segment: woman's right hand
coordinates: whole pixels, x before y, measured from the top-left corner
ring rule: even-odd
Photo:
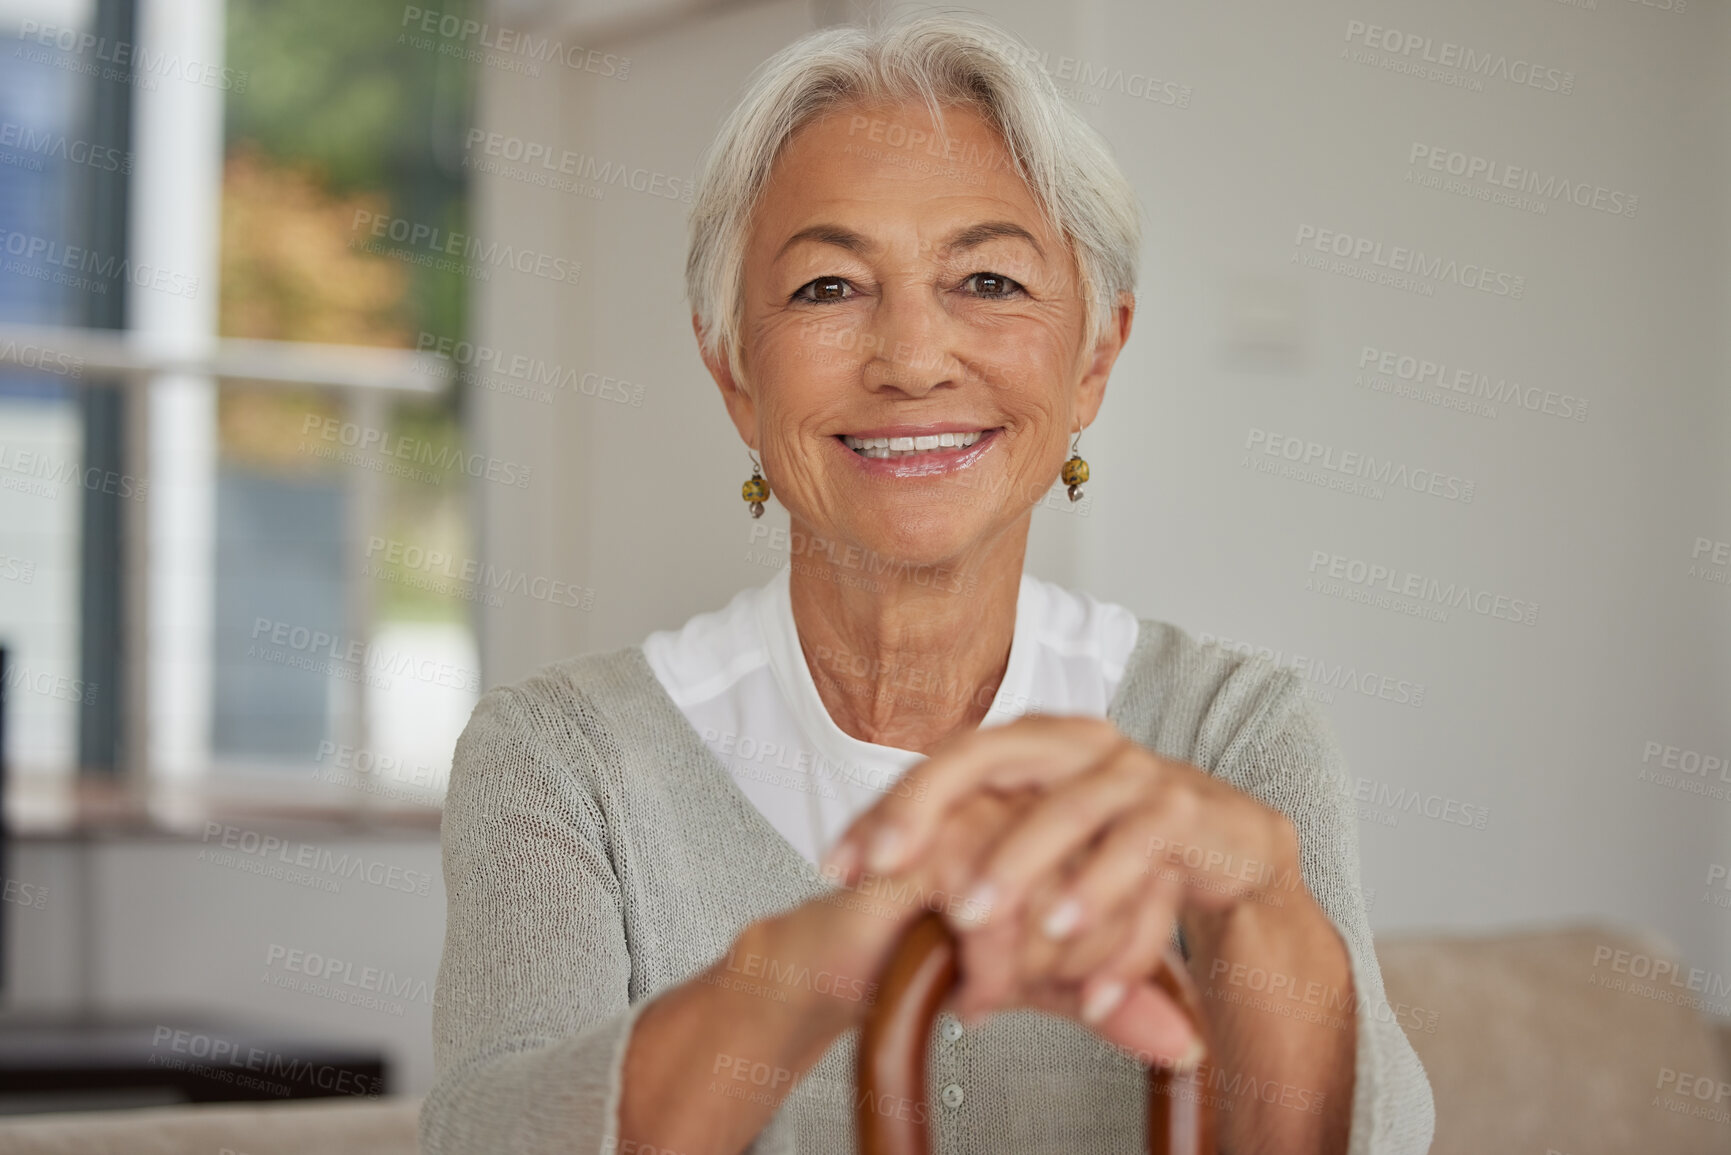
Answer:
[[[960,908],[973,868],[1034,796],[983,792],[956,805],[936,834],[939,851],[894,877],[865,877],[850,888],[834,887],[798,906],[748,923],[734,939],[726,955],[683,983],[658,995],[640,1015],[627,1050],[619,1112],[620,1150],[657,1148],[703,1155],[741,1152],[761,1130],[787,1096],[844,1031],[863,1024],[878,998],[877,980],[904,932],[925,909]]]
[[[953,922],[977,925],[993,912],[970,909],[963,898],[973,887],[980,866],[1010,825],[1041,799],[1040,788],[1032,785],[1013,790],[974,791],[950,811],[927,851],[902,872],[889,876],[863,875],[853,888],[836,888],[776,917],[767,928],[779,945],[771,949],[785,969],[794,959],[810,966],[812,976],[823,975],[826,994],[814,994],[805,1009],[828,1035],[862,1024],[876,999],[876,981],[903,933],[923,909],[940,910]],[[1109,1042],[1167,1064],[1186,1065],[1194,1060],[1191,1032],[1182,1026],[1188,1019],[1151,977],[1134,983],[1118,1007],[1097,1022],[1088,1022],[1082,1014],[1083,982],[1044,978],[1022,981],[1000,1006],[1036,1009],[1073,1020]],[[1023,909],[1040,910],[1065,886],[1085,853],[1084,847],[1035,885]],[[1003,950],[1001,943],[985,944],[978,935],[959,935],[959,963],[965,975],[974,950]]]
[[[656,997],[638,1018],[627,1053],[619,1118],[620,1140],[691,1153],[735,1153],[745,1148],[779,1108],[783,1098],[823,1056],[838,1035],[863,1023],[878,999],[877,980],[906,929],[927,908],[974,921],[988,912],[968,909],[963,902],[986,852],[1037,798],[1033,789],[1015,793],[980,791],[951,807],[935,835],[934,849],[894,877],[863,877],[851,888],[834,888],[789,910],[748,923],[725,956],[694,978]],[[1011,992],[1010,1005],[1031,1007],[1080,1020],[1080,991],[1038,987]],[[734,1085],[744,1073],[762,1070],[770,1082]],[[1111,1016],[1093,1029],[1110,1039]],[[963,940],[961,964],[966,971],[968,943]]]
[[[838,1032],[863,1023],[876,998],[876,981],[902,934],[924,909],[960,908],[970,867],[983,856],[1008,818],[1025,806],[1027,798],[981,793],[960,805],[948,819],[938,841],[944,852],[927,856],[908,871],[894,876],[864,876],[851,888],[835,887],[789,910],[756,923],[737,941],[728,967],[737,973],[810,973],[810,982],[800,982],[808,1013]],[[751,943],[767,957],[756,959],[737,957]]]
[[[954,808],[933,844],[942,850],[925,855],[905,871],[892,876],[865,875],[851,888],[836,888],[765,921],[761,927],[768,957],[759,962],[734,960],[734,969],[792,972],[794,967],[809,967],[809,1013],[825,1018],[837,1032],[863,1023],[876,997],[876,981],[901,936],[922,911],[930,909],[973,923],[990,912],[973,909],[962,899],[974,880],[976,869],[1008,824],[1038,798],[1035,788],[1013,792],[977,792]],[[1020,991],[1022,1005],[1080,1019],[1080,987],[1043,984]]]

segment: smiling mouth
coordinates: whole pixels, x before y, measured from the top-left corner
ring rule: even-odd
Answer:
[[[996,430],[983,429],[966,432],[947,432],[927,435],[865,438],[840,434],[839,439],[850,449],[861,457],[880,459],[916,458],[923,455],[966,448],[975,444],[985,435]]]

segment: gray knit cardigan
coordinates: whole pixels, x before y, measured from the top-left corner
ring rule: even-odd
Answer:
[[[455,749],[441,836],[448,911],[433,1023],[437,1079],[419,1116],[422,1150],[430,1155],[626,1154],[616,1132],[623,1057],[636,1017],[653,997],[715,963],[746,924],[832,889],[754,806],[656,680],[640,646],[566,659],[483,695]],[[1358,880],[1356,819],[1337,743],[1292,672],[1204,643],[1163,622],[1145,619],[1108,715],[1131,738],[1162,755],[1188,761],[1292,817],[1301,839],[1303,881],[1344,937],[1359,1004],[1350,1153],[1417,1153],[1429,1150],[1435,1109],[1423,1067],[1387,1007]],[[987,1155],[1119,1155],[1146,1150],[1145,1071],[1074,1021],[1030,1009],[999,1013],[954,1039],[934,1031],[931,1063],[931,1125],[936,1152]],[[753,1155],[852,1155],[856,1030],[849,1030],[806,1075],[749,1148]]]

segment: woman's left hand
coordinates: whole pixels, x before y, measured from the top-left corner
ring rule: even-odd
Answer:
[[[1003,829],[976,871],[975,886],[959,910],[984,913],[974,921],[950,918],[962,944],[962,982],[951,1003],[964,1018],[976,1018],[1006,1005],[1017,988],[1081,986],[1082,1018],[1097,1029],[1159,969],[1176,919],[1184,918],[1190,940],[1246,902],[1309,904],[1301,879],[1297,835],[1288,817],[1186,763],[1160,757],[1129,739],[1104,718],[1031,715],[1007,724],[961,734],[943,743],[905,777],[911,788],[888,795],[854,822],[824,860],[849,886],[865,872],[892,876],[922,858],[949,810],[974,791],[1010,792],[1036,786],[1042,796]]]

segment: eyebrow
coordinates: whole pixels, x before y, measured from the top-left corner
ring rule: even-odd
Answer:
[[[974,248],[996,239],[1008,238],[1025,240],[1043,260],[1045,254],[1036,238],[1025,228],[1013,222],[1000,220],[983,222],[963,228],[938,247],[939,251],[946,254]],[[845,227],[833,224],[818,224],[804,228],[793,234],[784,242],[776,256],[777,261],[798,243],[809,242],[834,246],[862,255],[877,247],[864,236]]]
[[[1043,260],[1045,254],[1037,240],[1026,228],[1009,221],[988,221],[968,227],[953,236],[941,249],[952,252],[969,249],[995,239],[1006,238],[1018,238],[1026,241]]]
[[[781,247],[776,256],[777,261],[798,243],[811,242],[840,247],[856,254],[863,254],[875,246],[862,235],[839,225],[827,224],[817,224],[800,230],[789,237]]]

